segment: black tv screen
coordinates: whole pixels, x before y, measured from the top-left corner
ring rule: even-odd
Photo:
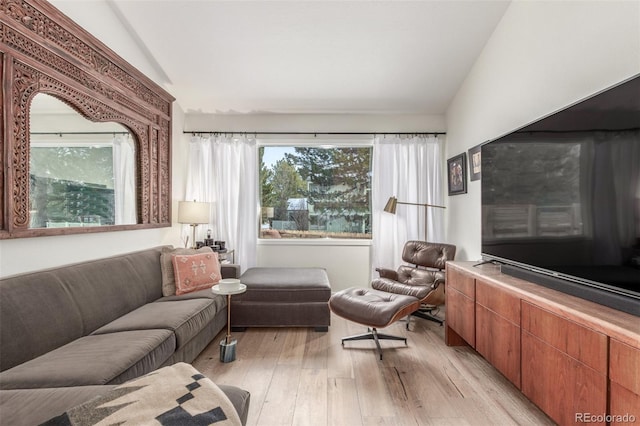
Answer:
[[[503,271],[581,297],[640,316],[640,77],[636,77],[579,103],[505,136],[484,144],[481,151],[482,197],[482,252],[485,259],[504,263]]]

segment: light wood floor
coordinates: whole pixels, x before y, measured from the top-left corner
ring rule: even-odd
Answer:
[[[237,341],[237,360],[226,364],[219,361],[219,342],[226,333],[221,333],[193,363],[195,367],[218,383],[237,385],[251,392],[248,425],[456,425],[553,425],[552,421],[533,405],[511,384],[479,355],[469,348],[444,346],[444,328],[435,323],[417,318],[411,319],[411,330],[406,332],[404,323],[398,322],[380,332],[408,336],[408,347],[401,341],[382,341],[383,361],[379,361],[373,341],[340,342],[342,337],[365,332],[366,328],[332,314],[330,331],[323,333],[304,328],[249,328],[245,332],[231,333]]]

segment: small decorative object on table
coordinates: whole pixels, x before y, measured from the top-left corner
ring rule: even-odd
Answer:
[[[217,284],[212,287],[212,291],[214,294],[225,295],[227,296],[227,333],[226,338],[220,341],[220,361],[225,363],[234,361],[236,358],[236,350],[237,340],[231,340],[231,296],[234,294],[240,294],[245,292],[247,287],[241,283],[239,279],[223,279]]]
[[[212,237],[211,236],[212,231],[213,230],[209,229],[207,231],[207,236],[204,241],[204,245],[211,247],[214,245],[214,241]]]

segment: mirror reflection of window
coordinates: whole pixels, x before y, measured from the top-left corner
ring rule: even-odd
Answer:
[[[87,120],[60,100],[45,94],[37,94],[32,101],[30,115],[30,228],[46,228],[77,227],[132,224],[136,224],[135,144],[132,136],[126,128],[117,123],[95,123]]]

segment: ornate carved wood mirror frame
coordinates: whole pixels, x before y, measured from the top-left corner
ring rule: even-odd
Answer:
[[[0,239],[164,227],[171,225],[171,106],[174,98],[45,0],[0,0],[0,74],[2,78],[0,100],[2,120],[0,126],[0,147],[3,155],[0,164],[0,184],[3,194],[0,204]],[[117,122],[128,128],[136,139],[137,224],[70,228],[29,229],[29,109],[32,98],[38,93],[47,93],[64,101],[89,120],[97,122]]]

